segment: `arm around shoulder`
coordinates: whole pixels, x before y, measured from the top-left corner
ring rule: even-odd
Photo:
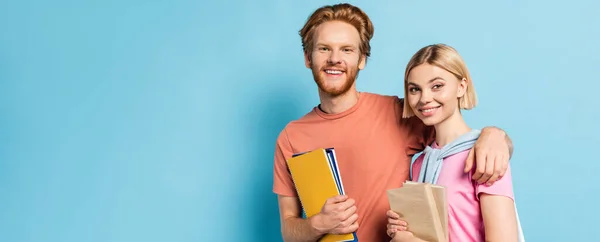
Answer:
[[[492,126],[488,127],[486,127],[481,131],[484,132],[492,132],[499,135],[499,137],[503,137],[502,138],[508,148],[508,155],[509,159],[512,157],[513,153],[513,144],[511,139],[507,133],[502,129],[498,127]]]

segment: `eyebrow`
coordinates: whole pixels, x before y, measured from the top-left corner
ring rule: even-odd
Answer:
[[[428,81],[428,83],[430,83],[436,80],[445,80],[441,77],[437,76],[433,78]],[[419,85],[413,82],[408,82],[409,85],[412,85],[419,86]]]
[[[340,44],[341,46],[341,48],[358,48],[358,47],[352,44]],[[325,43],[318,42],[314,45],[317,46],[322,46],[331,47],[330,45]]]

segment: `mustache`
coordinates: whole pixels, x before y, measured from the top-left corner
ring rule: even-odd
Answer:
[[[347,71],[347,68],[343,66],[334,64],[329,64],[324,66],[320,69],[322,70],[329,69],[331,68],[340,70]]]

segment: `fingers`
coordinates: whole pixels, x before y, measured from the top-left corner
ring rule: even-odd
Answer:
[[[485,163],[486,165],[486,153],[475,147],[475,161],[474,159],[475,165],[475,172],[472,177],[473,180],[477,181],[481,180],[484,174],[485,174],[486,168]]]
[[[330,198],[326,200],[326,204],[331,204],[343,202],[347,200],[349,198],[345,195],[339,195]]]
[[[395,221],[390,221],[387,226],[387,232],[388,236],[393,237],[396,232],[401,231],[407,231],[407,224],[405,221],[397,220],[393,220]]]
[[[469,156],[465,165],[465,172],[467,172],[467,168],[474,164],[475,166],[475,171],[472,177],[473,180],[480,184],[486,183],[487,185],[491,185],[503,177],[507,170],[510,157],[510,148],[507,147],[508,145],[505,138],[505,134],[503,131],[499,132],[497,128],[484,128],[473,149],[470,151]],[[470,160],[473,155],[474,159]]]
[[[501,179],[505,174],[508,168],[509,164],[509,160],[510,155],[508,154],[504,155],[501,155],[500,158],[500,170],[496,170],[496,172],[499,172],[499,178],[497,179]]]
[[[344,211],[355,205],[355,200],[353,199],[348,199],[345,201],[337,204],[340,211]]]
[[[343,234],[351,233],[357,231],[358,227],[359,229],[359,224],[356,222],[349,226],[337,229],[336,229],[334,233]]]
[[[500,179],[503,174],[504,164],[506,162],[501,154],[498,154],[494,160],[494,169],[491,171],[493,172],[492,175],[488,181],[487,180],[488,185],[490,185],[494,183],[498,180]]]
[[[399,221],[394,221],[395,224],[388,223],[387,228],[389,230],[394,230],[394,232],[399,231],[403,231],[407,230],[407,223],[404,221],[403,221],[397,220]]]
[[[348,219],[352,216],[356,215],[357,207],[355,206],[351,206],[350,208],[343,210],[339,213],[338,212],[339,216],[338,219],[340,219],[342,221],[344,221]],[[347,224],[343,226],[347,226],[350,224]]]
[[[388,226],[394,225],[398,226],[402,226],[406,227],[407,226],[407,222],[404,221],[399,219],[394,219],[388,218]]]
[[[395,212],[392,210],[387,210],[386,214],[388,218],[387,231],[388,236],[393,237],[396,232],[401,231],[406,231],[407,229],[407,224],[405,221],[401,220],[399,214]]]
[[[386,213],[386,215],[389,217],[387,218],[399,219],[400,217],[399,215],[392,210],[388,210]]]
[[[348,218],[341,222],[339,226],[338,227],[342,228],[351,226],[352,224],[356,223],[358,219],[358,215],[356,213],[352,213]]]
[[[329,209],[332,220],[332,222],[336,221],[334,227],[338,228],[342,228],[347,227],[356,222],[359,216],[356,214],[357,208],[353,199],[349,199],[341,203],[333,204],[329,205]]]
[[[474,150],[476,149],[471,149],[468,156],[466,161],[465,164],[464,172],[467,173],[472,171],[470,170],[472,170],[475,158],[475,155]]]
[[[326,213],[330,213],[332,212],[336,213],[340,213],[346,210],[350,207],[354,205],[354,200],[350,199],[346,196],[342,195],[338,196],[336,196],[328,199],[323,207],[323,211]]]
[[[337,234],[343,234],[355,232],[358,228],[358,216],[359,215],[355,214],[349,218],[345,221],[344,221],[335,229],[330,233]]]
[[[494,173],[496,160],[495,159],[495,154],[490,154],[489,152],[484,155],[485,159],[479,162],[483,163],[480,165],[485,168],[485,170],[481,176],[477,181],[480,184],[484,184],[491,185],[490,180],[489,180],[493,175]]]

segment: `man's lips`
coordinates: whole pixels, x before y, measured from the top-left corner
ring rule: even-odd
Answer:
[[[332,75],[340,75],[344,73],[345,71],[341,69],[329,68],[325,69],[324,68],[324,72],[327,74]]]

